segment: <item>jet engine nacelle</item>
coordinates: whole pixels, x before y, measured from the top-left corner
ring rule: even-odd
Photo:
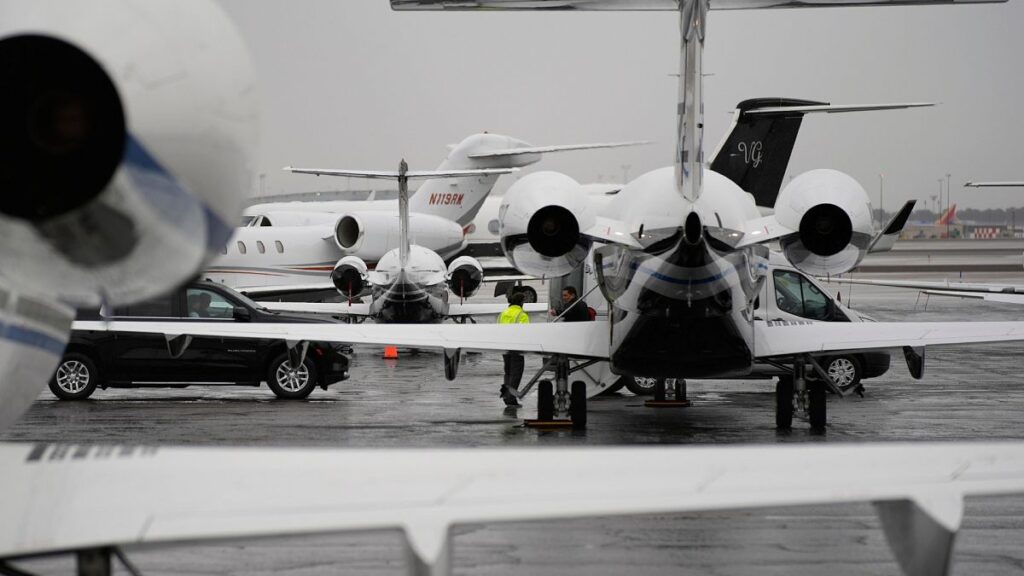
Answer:
[[[467,256],[463,256],[452,261],[448,268],[447,281],[448,286],[451,292],[461,298],[467,298],[472,296],[477,292],[481,285],[483,280],[483,269],[480,263],[474,258]]]
[[[0,203],[0,395],[0,429],[12,423],[34,399],[61,359],[74,311],[68,305],[124,304],[151,297],[182,283],[220,252],[229,238],[251,179],[251,161],[256,143],[257,109],[252,70],[243,41],[217,2],[109,0],[99,5],[71,0],[0,0]]]
[[[830,169],[817,169],[797,176],[781,191],[775,205],[775,218],[781,225],[797,232],[779,240],[786,259],[799,269],[810,274],[823,275],[844,273],[857,266],[866,253],[874,233],[872,224],[870,200],[864,189],[849,175]]]
[[[186,280],[224,248],[251,183],[251,161],[256,143],[257,106],[252,70],[244,44],[223,10],[215,2],[195,2],[110,0],[100,10],[93,3],[68,0],[0,0],[0,133],[0,274],[16,289],[81,305],[119,304],[152,297]]]
[[[526,274],[537,276],[555,277],[567,275],[585,260],[593,241],[583,233],[596,223],[596,212],[575,180],[561,173],[543,171],[524,176],[509,188],[499,210],[499,233],[504,253],[519,270]]]
[[[350,298],[358,297],[369,289],[368,276],[368,267],[362,259],[354,256],[346,256],[339,260],[331,274],[332,283],[340,293]]]
[[[399,247],[400,239],[400,222],[397,212],[383,211],[362,211],[342,214],[335,222],[335,242],[343,254],[357,256],[368,261],[377,261],[387,253]],[[412,243],[434,251],[443,256],[453,254],[465,247],[465,236],[461,225],[444,217],[412,213],[409,219],[409,235]]]

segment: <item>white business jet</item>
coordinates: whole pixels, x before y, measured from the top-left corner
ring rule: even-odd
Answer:
[[[21,574],[18,558],[73,552],[80,576],[109,575],[114,556],[129,566],[121,546],[351,530],[399,529],[405,532],[409,574],[450,574],[454,524],[863,501],[874,503],[899,566],[913,576],[948,573],[953,541],[962,518],[964,496],[1024,493],[1024,447],[1018,444],[919,445],[723,448],[636,448],[572,450],[367,451],[139,448],[0,444],[0,570]],[[67,332],[47,321],[68,322],[57,299],[122,301],[147,296],[197,270],[227,234],[220,190],[244,190],[240,167],[248,164],[254,116],[243,46],[214,3],[107,1],[103,11],[79,1],[0,0],[0,57],[6,71],[1,111],[28,132],[7,131],[1,136],[15,156],[0,174],[20,192],[5,194],[0,204],[4,285],[17,287],[0,298],[4,377],[0,382],[1,427],[10,424],[19,386],[38,391],[50,370],[20,356],[34,351],[57,356]],[[618,320],[610,323],[500,327],[469,326],[331,327],[353,341],[418,340],[455,351],[461,348],[510,349],[586,358],[609,357]],[[801,355],[824,349],[1023,339],[1016,323],[878,324],[880,330],[835,331],[784,325],[753,340],[762,354]],[[635,1],[627,5],[681,10],[686,47],[695,42],[692,15],[704,23],[706,5]],[[699,205],[686,178],[694,176],[692,149],[682,142],[684,208]],[[720,7],[766,7],[773,3],[723,0]],[[153,324],[145,330],[177,337],[179,328]],[[623,6],[622,2],[585,1],[586,8]],[[98,163],[94,153],[107,159],[107,173],[90,172]],[[478,7],[518,7],[517,3],[480,1]],[[827,227],[812,226],[812,238],[832,237]],[[310,337],[291,326],[276,337]],[[539,246],[558,229],[541,225]],[[681,239],[697,240],[692,218]],[[302,485],[299,492],[266,490],[281,485]],[[104,237],[104,226],[134,235]],[[749,273],[715,262],[722,273]],[[670,175],[662,186],[674,192],[678,185]],[[545,482],[535,482],[535,469],[545,469]],[[689,304],[706,306],[705,298],[687,297]],[[571,0],[560,0],[549,7],[573,7]],[[687,48],[692,63],[700,50]],[[183,250],[169,252],[162,241]],[[743,250],[741,236],[732,249]],[[532,0],[520,6],[544,6]]]
[[[351,289],[346,280],[356,268],[361,275],[374,268],[385,255],[400,248],[401,238],[398,202],[394,200],[269,202],[251,206],[245,211],[251,225],[238,228],[220,257],[204,271],[204,276],[257,298],[303,295],[333,288],[343,292]],[[612,148],[647,144],[641,141],[541,146],[533,146],[519,139],[497,134],[481,133],[469,136],[451,148],[445,160],[408,200],[409,213],[408,228],[412,242],[420,248],[434,252],[447,262],[464,250],[475,227],[473,223],[501,174],[539,162],[545,153]],[[341,177],[373,177],[373,171],[286,167],[291,173]],[[454,171],[461,176],[443,176]]]

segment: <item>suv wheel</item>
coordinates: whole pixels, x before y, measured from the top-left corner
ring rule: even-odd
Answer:
[[[317,384],[317,375],[314,363],[307,357],[299,367],[293,368],[287,353],[279,356],[270,364],[267,376],[268,385],[275,395],[283,399],[302,399],[308,397]]]
[[[83,400],[89,397],[97,387],[99,375],[94,363],[89,357],[78,353],[68,353],[62,359],[49,383],[49,388],[56,397],[63,400]]]

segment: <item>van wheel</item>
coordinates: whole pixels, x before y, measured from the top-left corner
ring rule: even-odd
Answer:
[[[846,390],[859,385],[863,373],[860,362],[853,356],[844,356],[831,357],[824,368],[834,383],[840,388]]]
[[[269,387],[277,397],[284,399],[303,399],[309,396],[312,391],[316,386],[317,380],[316,368],[312,361],[307,357],[297,369],[292,367],[288,354],[282,354],[273,360],[268,368],[267,381]]]
[[[95,390],[99,382],[99,375],[94,363],[87,355],[76,353],[65,354],[49,383],[49,390],[58,398],[64,400],[83,400],[89,397]]]

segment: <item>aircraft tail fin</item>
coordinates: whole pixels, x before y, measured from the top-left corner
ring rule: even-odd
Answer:
[[[837,113],[911,108],[933,105],[929,103],[884,104],[874,105],[832,105],[828,103],[784,98],[758,98],[741,102],[736,108],[732,127],[711,158],[710,169],[727,177],[753,196],[758,206],[773,207],[781,187],[804,115],[811,113]]]
[[[954,223],[956,220],[956,215],[957,205],[953,204],[944,211],[939,217],[936,222],[937,225],[945,225]]]

